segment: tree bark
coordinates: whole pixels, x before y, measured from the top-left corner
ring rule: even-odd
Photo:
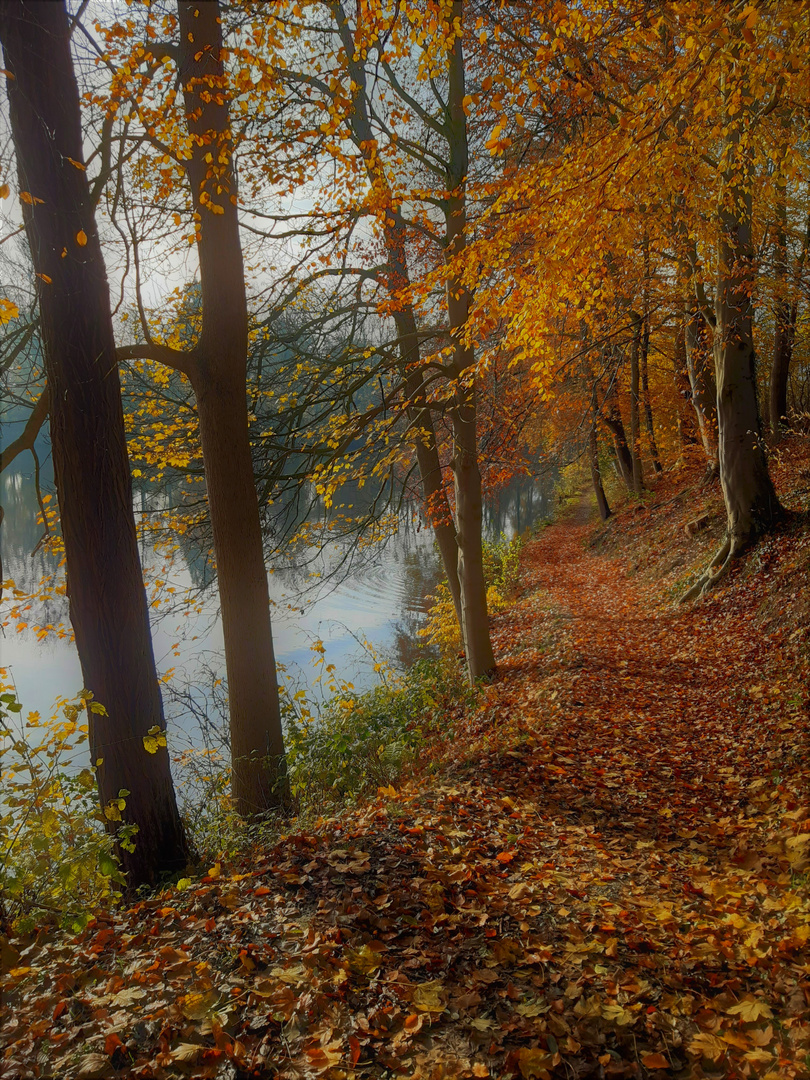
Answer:
[[[595,416],[589,434],[589,463],[593,485],[601,520],[605,521],[612,514],[606,496],[603,485],[599,466],[598,447],[598,440]]]
[[[719,466],[717,400],[714,361],[708,337],[706,322],[697,305],[691,302],[685,310],[685,339],[687,367],[691,388],[691,398],[694,407],[701,439],[707,459],[707,468],[710,475],[716,476]]]
[[[719,210],[719,265],[715,312],[715,362],[717,377],[717,399],[720,477],[727,511],[727,534],[731,558],[773,525],[782,512],[769,474],[762,437],[757,400],[751,290],[755,254],[752,233],[752,196],[749,136],[743,113],[738,112],[733,120],[725,120],[729,126],[725,149],[725,163]]]
[[[85,686],[107,710],[107,716],[89,713],[89,740],[103,806],[127,790],[124,818],[137,826],[134,851],[120,850],[129,888],[156,882],[161,874],[183,868],[189,855],[174,795],[167,749],[148,754],[142,740],[152,727],[164,728],[163,710],[152,649],[147,605],[139,559],[107,278],[84,166],[78,89],[72,67],[68,18],[64,3],[10,0],[0,6],[0,30],[6,67],[11,74],[7,86],[26,231],[38,280],[42,337],[48,383],[55,476],[67,565],[70,613]]]
[[[644,279],[642,328],[640,348],[640,372],[642,401],[653,469],[657,475],[663,472],[656,441],[649,385],[649,350],[651,333],[650,320],[650,282],[651,278],[649,238],[645,234],[643,247],[644,251]]]
[[[261,526],[250,450],[246,387],[248,332],[247,309],[224,67],[219,3],[178,0],[179,34],[179,76],[182,83],[186,121],[191,140],[190,156],[185,163],[195,211],[199,214],[198,246],[202,300],[202,328],[189,373],[199,408],[200,429],[223,624],[229,703],[234,802],[237,812],[245,817],[283,805],[289,800]]]
[[[463,0],[453,0],[448,30],[453,39],[448,54],[448,193],[444,201],[446,259],[449,269],[446,293],[449,325],[453,346],[453,370],[457,382],[451,414],[454,448],[453,466],[456,510],[456,531],[464,642],[470,680],[493,677],[496,667],[490,636],[482,546],[482,487],[478,459],[475,372],[475,356],[472,347],[464,341],[472,296],[454,269],[454,261],[464,250],[466,243],[466,181],[469,165],[466,117],[463,102],[465,94],[465,71],[461,35],[456,36],[454,27],[463,25]]]
[[[632,490],[637,495],[641,495],[644,488],[640,438],[640,412],[639,408],[640,388],[640,355],[643,319],[634,311],[631,316],[633,325],[633,336],[630,349],[631,413],[631,437],[630,444],[631,460]]]
[[[633,459],[626,435],[617,397],[616,380],[614,374],[605,397],[600,417],[610,432],[613,438],[617,465],[621,476],[628,490],[632,492],[634,488]]]
[[[678,395],[677,422],[678,439],[682,448],[696,443],[697,438],[695,413],[690,404],[692,393],[687,366],[686,353],[686,337],[685,322],[682,309],[676,315],[673,367],[673,377],[676,391]]]
[[[463,633],[460,583],[458,573],[458,548],[444,482],[432,414],[427,406],[423,372],[420,367],[420,346],[415,313],[410,297],[410,274],[406,255],[407,227],[399,206],[395,202],[385,171],[381,168],[369,115],[364,63],[355,58],[355,44],[343,3],[332,3],[330,7],[341,37],[353,90],[353,110],[347,120],[354,142],[362,154],[368,178],[374,189],[386,196],[381,225],[388,263],[390,296],[398,300],[399,306],[392,315],[397,331],[400,359],[400,372],[409,406],[407,411],[419,472],[425,510],[438,546],[459,626]]]

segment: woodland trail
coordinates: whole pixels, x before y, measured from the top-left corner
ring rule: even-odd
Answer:
[[[359,809],[290,836],[248,860],[217,866],[185,893],[169,893],[99,920],[70,943],[34,946],[4,988],[9,1006],[0,1076],[266,1077],[389,1078],[521,1077],[525,1080],[593,1077],[786,1078],[810,1076],[810,908],[806,873],[810,860],[806,711],[798,686],[785,685],[780,645],[753,625],[746,607],[718,602],[677,610],[628,577],[622,562],[589,549],[587,514],[582,510],[546,531],[524,551],[521,597],[494,620],[501,675],[412,782]]]

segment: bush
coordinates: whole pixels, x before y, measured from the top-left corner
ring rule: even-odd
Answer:
[[[390,673],[383,684],[361,695],[343,687],[325,706],[317,719],[299,714],[289,717],[286,736],[287,757],[292,789],[303,811],[322,810],[324,806],[336,806],[397,783],[408,765],[418,759],[427,739],[440,730],[447,732],[448,710],[469,692],[455,669],[439,661],[427,659],[416,662],[403,679],[392,679]]]
[[[483,562],[485,581],[487,585],[487,606],[490,613],[504,609],[513,597],[519,582],[520,572],[519,563],[523,542],[522,537],[516,536],[510,539],[502,536],[496,541],[483,541]],[[462,644],[460,629],[449,589],[445,583],[441,583],[433,595],[426,624],[418,633],[431,645],[437,648],[444,659],[448,660],[461,652]]]
[[[22,721],[22,708],[11,688],[4,685],[0,694],[0,738],[4,752],[0,806],[0,915],[22,933],[48,921],[77,931],[83,928],[99,907],[119,901],[125,880],[114,851],[116,839],[107,830],[110,821],[120,820],[128,792],[121,791],[117,800],[101,810],[94,771],[77,763],[88,758],[87,725],[80,722],[85,710],[105,712],[86,690],[72,700],[61,700],[58,712],[45,722],[33,711]],[[117,841],[132,845],[135,828],[123,824],[118,830]]]

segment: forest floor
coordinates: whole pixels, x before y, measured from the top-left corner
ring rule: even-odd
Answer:
[[[5,973],[1,1076],[426,1078],[739,1077],[810,1077],[810,822],[807,691],[810,534],[798,526],[762,545],[724,588],[696,606],[677,607],[673,600],[717,537],[717,493],[709,529],[690,540],[682,529],[703,497],[696,471],[666,474],[641,506],[628,505],[605,526],[596,526],[585,499],[525,548],[520,596],[494,623],[500,675],[436,751],[430,767],[401,787],[236,864],[218,864],[184,892],[168,891],[121,913],[101,914],[79,938],[47,937],[7,946],[12,971]],[[789,455],[783,476],[801,504],[808,462]]]

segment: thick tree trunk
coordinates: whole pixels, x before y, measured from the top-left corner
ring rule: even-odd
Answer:
[[[601,520],[605,521],[612,514],[606,496],[603,485],[599,466],[598,447],[598,438],[595,417],[589,435],[589,461],[591,476]]]
[[[203,454],[223,622],[229,702],[234,802],[239,814],[250,815],[286,804],[288,793],[263,544],[249,444],[246,377],[248,333],[244,272],[236,205],[236,187],[223,62],[219,3],[178,0],[180,55],[179,69],[192,151],[186,165],[195,210],[200,216],[198,246],[202,300],[202,332],[192,357],[191,380],[198,403]]]
[[[727,513],[727,535],[732,557],[773,525],[782,511],[769,474],[761,433],[756,384],[751,289],[755,255],[752,234],[752,193],[750,171],[750,152],[742,143],[742,121],[738,112],[727,137],[726,160],[719,212],[720,235],[716,305],[715,349],[720,476]]]
[[[639,408],[640,388],[640,359],[642,328],[642,319],[640,315],[633,313],[633,337],[630,350],[630,362],[631,436],[630,444],[631,460],[632,490],[637,495],[641,495],[644,488],[640,438],[640,412]]]
[[[453,270],[454,259],[463,252],[466,242],[466,198],[465,187],[469,164],[466,117],[464,109],[465,77],[462,37],[455,35],[448,53],[448,195],[444,201],[446,257],[449,269],[446,293],[449,326],[453,345],[453,365],[456,381],[454,404],[451,415],[454,446],[453,462],[456,512],[456,536],[458,547],[458,575],[460,584],[463,634],[470,681],[495,675],[496,667],[490,636],[482,552],[482,489],[478,458],[474,351],[464,340],[471,300],[470,292]],[[449,35],[463,25],[463,0],[453,0],[448,31]]]
[[[10,77],[7,86],[26,228],[40,291],[41,328],[49,391],[53,456],[68,575],[70,612],[85,685],[106,709],[108,715],[89,714],[90,745],[103,805],[127,790],[124,819],[138,826],[134,851],[120,852],[130,888],[156,882],[161,874],[182,868],[187,860],[187,847],[174,796],[167,750],[147,753],[142,740],[152,727],[164,728],[162,704],[156,673],[132,507],[132,497],[107,279],[83,162],[79,96],[70,57],[68,16],[63,3],[8,0],[0,6],[0,36]]]

